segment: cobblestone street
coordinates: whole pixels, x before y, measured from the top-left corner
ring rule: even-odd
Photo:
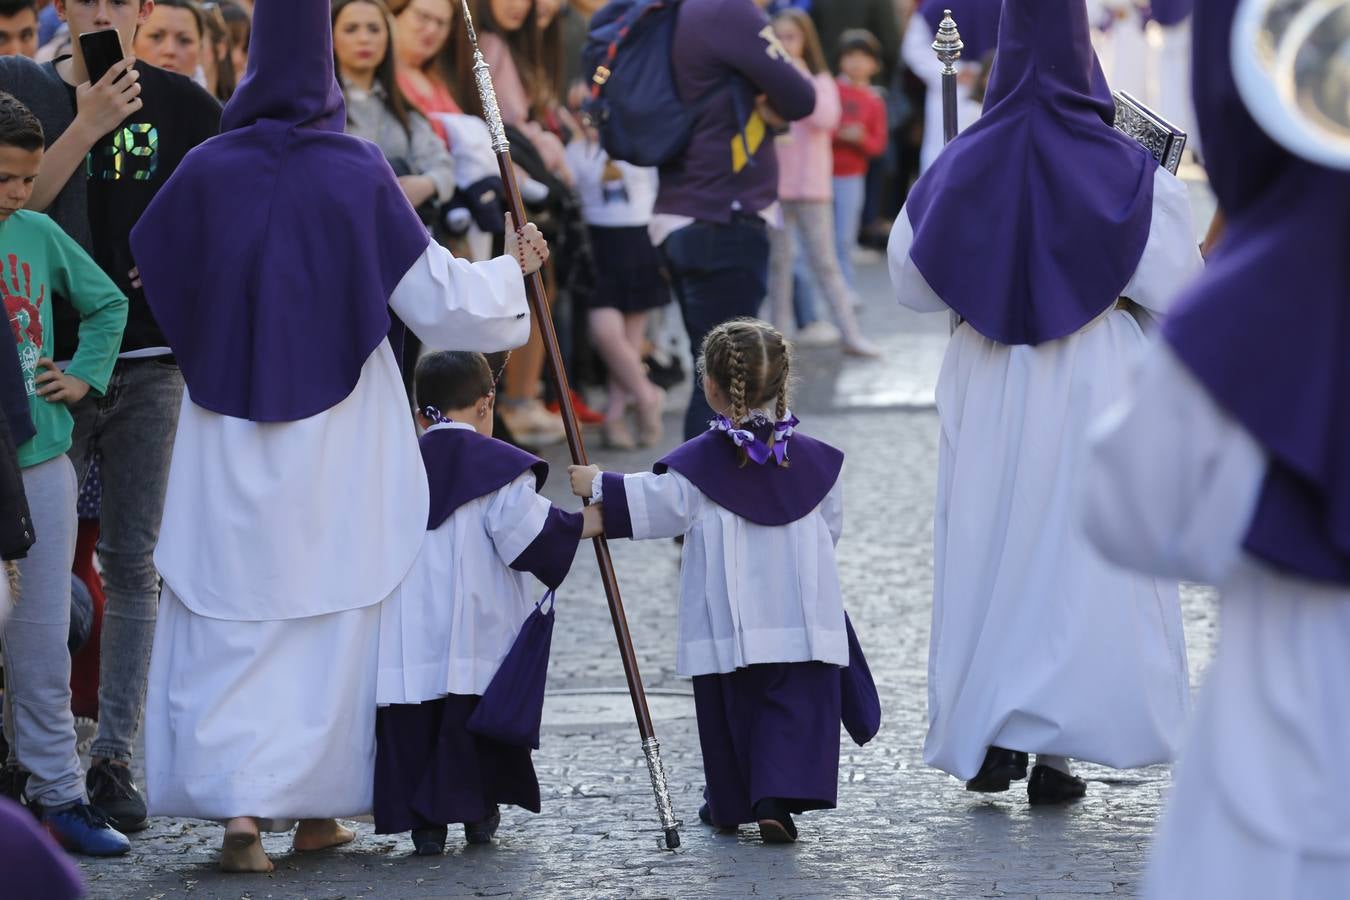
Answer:
[[[845,361],[833,350],[802,351],[796,409],[807,431],[845,449],[845,529],[839,552],[845,599],[881,691],[884,720],[880,736],[864,749],[844,740],[838,810],[800,816],[800,843],[763,847],[753,827],[725,837],[697,823],[702,778],[690,683],[674,674],[675,599],[680,549],[671,542],[615,543],[613,553],[682,828],[683,847],[672,853],[659,848],[656,816],[605,602],[590,547],[581,547],[572,575],[559,594],[543,748],[535,755],[544,801],[538,817],[510,808],[494,846],[468,848],[454,830],[445,858],[414,858],[407,836],[378,836],[360,822],[356,843],[333,853],[294,854],[285,835],[267,838],[278,869],[270,876],[222,876],[213,865],[222,830],[216,824],[160,819],[134,839],[129,857],[82,864],[93,898],[215,898],[616,897],[908,897],[931,898],[1133,895],[1139,887],[1148,841],[1169,780],[1165,768],[1120,772],[1093,766],[1078,767],[1090,781],[1088,799],[1072,807],[1030,810],[1021,784],[1003,795],[977,795],[922,763],[931,571],[931,524],[939,428],[931,397],[948,329],[946,317],[902,313],[891,300],[884,263],[863,266],[864,327],[887,351],[882,361]],[[1193,685],[1209,659],[1214,635],[1213,600],[1206,590],[1183,592]],[[645,469],[658,453],[596,454],[596,462],[609,469]],[[565,451],[553,448],[549,496],[565,497]],[[676,416],[670,415],[667,444],[675,444]]]

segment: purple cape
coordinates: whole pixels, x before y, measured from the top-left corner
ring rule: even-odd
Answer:
[[[0,872],[3,876],[7,895],[18,898],[43,898],[47,900],[73,900],[85,893],[78,868],[28,811],[4,797],[0,797]]]
[[[914,186],[905,205],[914,236],[909,256],[936,294],[984,336],[1006,345],[1043,343],[1072,334],[1116,302],[1142,258],[1151,223],[1155,162],[1139,144],[1113,129],[1114,103],[1091,45],[1084,0],[1006,0],[1002,14],[997,53],[982,117],[953,141]]]
[[[799,520],[814,511],[837,482],[845,454],[831,446],[797,432],[791,437],[788,452],[789,466],[781,467],[772,462],[763,465],[750,462],[741,467],[735,445],[723,432],[708,431],[674,449],[653,466],[653,471],[660,475],[671,469],[687,479],[714,502],[738,516],[760,525],[777,527]],[[749,429],[766,442],[773,427],[768,424]]]
[[[1193,85],[1197,119],[1205,144],[1210,180],[1227,220],[1226,233],[1202,276],[1183,296],[1164,324],[1164,337],[1217,403],[1260,443],[1270,459],[1256,513],[1244,542],[1246,551],[1280,568],[1314,579],[1350,584],[1350,346],[1350,173],[1333,171],[1302,160],[1276,145],[1250,117],[1234,84],[1229,51],[1234,9],[1232,0],[1200,0],[1195,11]]]
[[[919,13],[930,26],[934,36],[942,20],[944,10],[951,10],[953,18],[964,45],[961,58],[966,61],[979,62],[997,46],[1002,0],[925,0],[918,9]]]
[[[1152,0],[1150,11],[1150,17],[1164,26],[1172,26],[1180,23],[1192,15],[1194,7],[1194,0]]]
[[[373,144],[344,134],[345,111],[334,73],[328,0],[262,0],[256,8],[247,74],[222,115],[222,134],[192,150],[143,214],[130,238],[148,302],[180,365],[193,403],[217,413],[261,422],[298,421],[333,407],[353,391],[365,362],[389,332],[388,298],[428,245],[430,237],[405,198],[381,151]]]
[[[509,484],[526,471],[533,469],[536,477],[536,490],[541,489],[547,478],[549,467],[544,461],[514,446],[465,428],[436,428],[425,433],[419,442],[428,478],[430,501],[428,530],[436,529],[464,504],[492,493]]]

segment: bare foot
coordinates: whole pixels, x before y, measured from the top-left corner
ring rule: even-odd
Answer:
[[[301,819],[294,838],[294,850],[302,852],[320,850],[345,844],[354,840],[354,832],[340,825],[333,819]]]
[[[221,871],[233,873],[269,873],[273,871],[273,864],[264,851],[260,839],[257,821],[249,817],[237,817],[228,822],[219,857]]]

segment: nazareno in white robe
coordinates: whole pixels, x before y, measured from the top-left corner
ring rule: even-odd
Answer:
[[[1170,761],[1178,748],[1189,707],[1187,669],[1176,582],[1126,572],[1101,558],[1080,532],[1074,498],[1089,422],[1123,394],[1126,367],[1148,343],[1143,326],[1130,312],[1113,307],[1073,335],[1036,346],[998,344],[963,322],[951,337],[936,390],[941,433],[934,539],[934,590],[928,685],[929,729],[924,752],[926,762],[965,780],[975,776],[989,746],[1063,756],[1125,768]],[[1172,297],[1201,266],[1185,186],[1165,170],[1157,169],[1150,234],[1137,271],[1122,293],[1153,314],[1164,313]],[[908,256],[912,239],[907,212],[901,211],[888,249],[892,280],[901,304],[920,311],[947,311]]]
[[[405,577],[427,533],[428,485],[399,370],[387,340],[366,361],[355,389],[342,402],[306,420],[261,424],[208,412],[184,395],[156,560],[164,582],[150,671],[145,722],[147,798],[151,814],[221,819],[244,815],[284,819],[353,816],[371,810],[380,604]],[[398,284],[388,302],[403,321],[428,347],[492,352],[519,346],[528,339],[529,325],[522,272],[510,257],[468,264],[433,242]]]
[[[906,65],[926,84],[926,96],[923,137],[920,149],[920,172],[926,171],[944,147],[941,65],[932,48],[937,28],[916,11],[911,17],[902,39],[901,56]],[[965,130],[979,118],[981,107],[979,103],[971,99],[971,87],[958,82],[958,133]],[[961,71],[978,72],[982,65],[980,60],[964,60],[957,63]]]
[[[1350,794],[1344,786],[1345,753],[1350,744],[1350,588],[1302,579],[1276,570],[1242,550],[1266,473],[1268,459],[1255,439],[1220,407],[1167,345],[1159,343],[1140,366],[1127,397],[1094,426],[1082,493],[1084,521],[1090,538],[1111,560],[1138,570],[1215,584],[1222,594],[1219,641],[1151,855],[1144,895],[1181,900],[1286,900],[1350,896]]]

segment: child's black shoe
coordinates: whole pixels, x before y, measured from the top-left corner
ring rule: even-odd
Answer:
[[[1086,783],[1083,779],[1045,765],[1037,765],[1033,768],[1028,785],[1028,799],[1032,806],[1065,804],[1083,798],[1086,794]]]
[[[470,845],[478,845],[489,844],[496,833],[501,821],[499,809],[494,807],[492,814],[486,819],[476,823],[465,823],[464,828],[466,840]]]
[[[700,808],[698,812],[698,816],[701,823],[707,826],[715,828],[721,834],[733,834],[737,832],[737,827],[733,826],[720,826],[715,823],[712,818],[709,804],[705,802]]]
[[[964,785],[968,791],[993,793],[1009,790],[1011,781],[1024,779],[1027,775],[1028,753],[991,746],[988,750],[979,772]]]
[[[766,843],[794,843],[799,835],[791,815],[784,801],[774,798],[767,798],[756,802],[753,813],[759,824],[762,840]]]
[[[444,854],[448,831],[447,826],[441,825],[414,829],[411,834],[416,855],[423,856],[435,856]]]

